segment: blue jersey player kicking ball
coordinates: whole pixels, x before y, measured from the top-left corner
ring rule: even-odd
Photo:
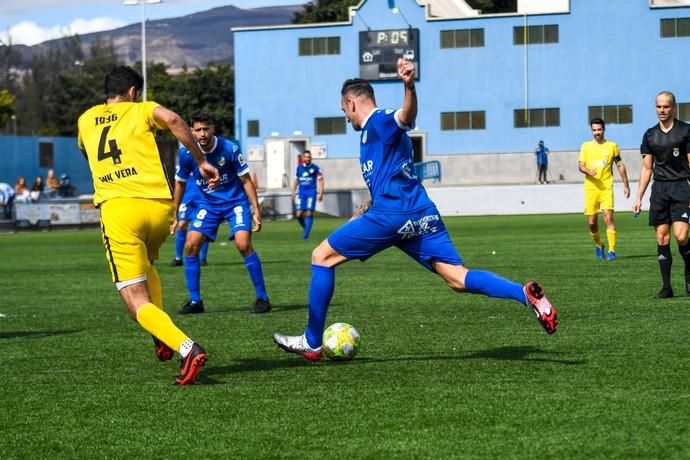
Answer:
[[[398,59],[398,73],[404,84],[405,93],[402,108],[398,110],[384,110],[377,108],[373,88],[367,81],[360,79],[346,80],[341,91],[341,105],[346,117],[356,131],[361,131],[360,164],[362,173],[371,195],[371,206],[364,213],[337,229],[312,252],[312,275],[309,293],[309,308],[308,323],[304,334],[295,336],[274,334],[274,340],[279,347],[288,352],[300,354],[309,360],[316,361],[321,358],[322,341],[327,311],[335,286],[335,267],[352,259],[364,260],[389,247],[396,246],[429,270],[439,275],[454,291],[484,294],[491,297],[512,299],[530,308],[548,334],[553,334],[558,327],[557,313],[548,300],[539,284],[533,281],[524,286],[498,276],[492,272],[467,269],[451,241],[437,209],[414,174],[411,140],[406,133],[414,124],[417,112],[417,99],[414,80],[415,68],[413,63]]]
[[[196,211],[188,228],[185,246],[184,271],[190,298],[179,310],[179,314],[203,313],[204,307],[200,292],[200,248],[207,241],[214,241],[219,227],[224,221],[228,221],[237,248],[243,258],[256,292],[256,300],[252,313],[268,313],[271,308],[265,286],[261,262],[253,247],[251,234],[261,230],[261,219],[256,190],[250,177],[248,166],[237,144],[230,140],[214,135],[214,125],[209,115],[201,113],[194,116],[191,121],[192,131],[208,162],[218,169],[221,181],[215,188],[210,189],[206,180],[200,175],[197,167],[187,149],[182,149],[179,156],[179,166],[176,176],[174,203],[178,209],[186,187],[187,179],[191,176],[203,193]],[[171,226],[171,232],[175,231],[178,223],[176,219]]]
[[[312,163],[312,158],[310,150],[305,150],[302,155],[303,163],[297,167],[295,180],[292,189],[292,199],[296,207],[295,215],[299,223],[304,230],[303,235],[304,240],[308,239],[313,223],[314,216],[313,216],[317,201],[322,201],[324,189],[324,179],[320,169],[316,164]]]

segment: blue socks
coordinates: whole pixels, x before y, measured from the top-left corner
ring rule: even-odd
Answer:
[[[209,242],[207,239],[202,245],[200,249],[200,260],[207,260],[207,255],[209,246]]]
[[[303,229],[305,226],[304,215],[299,215],[301,216],[297,217],[298,222]]]
[[[313,223],[313,216],[306,216],[305,221],[303,239],[308,239]]]
[[[191,301],[199,303],[201,301],[200,288],[200,258],[197,256],[184,256],[184,269],[186,282]]]
[[[336,269],[312,264],[312,275],[309,292],[309,309],[308,324],[305,333],[308,345],[313,348],[319,348],[322,344],[327,312],[335,287],[335,270]]]
[[[523,286],[499,276],[489,271],[477,270],[469,270],[466,275],[465,282],[466,291],[473,293],[480,293],[490,297],[516,300],[526,306],[526,299],[523,290]]]
[[[186,238],[186,234],[187,234],[186,230],[182,230],[178,229],[176,233],[175,246],[175,258],[178,260],[182,260],[183,256],[183,251],[185,244]]]
[[[255,289],[257,299],[262,299],[268,301],[268,295],[265,286],[261,263],[257,253],[255,252],[243,258],[250,277]]]

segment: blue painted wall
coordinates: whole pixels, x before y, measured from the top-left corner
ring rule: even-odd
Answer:
[[[406,27],[405,18],[412,27],[420,29],[420,79],[416,85],[421,105],[416,127],[427,134],[427,155],[517,152],[531,151],[541,137],[552,150],[578,150],[582,141],[589,139],[588,105],[633,105],[633,124],[608,126],[607,136],[624,148],[638,148],[643,131],[655,123],[654,95],[662,90],[674,91],[679,102],[690,102],[690,37],[661,39],[659,19],[690,17],[690,7],[650,8],[648,0],[572,0],[569,13],[527,16],[527,25],[559,24],[559,44],[528,45],[527,68],[523,46],[513,46],[513,26],[523,26],[524,16],[506,16],[436,21],[426,21],[425,9],[412,0],[397,0],[395,4],[403,14],[393,14],[388,1],[368,0],[361,5],[351,24],[235,31],[236,101],[237,132],[243,146],[260,145],[273,131],[285,136],[299,130],[314,143],[327,143],[329,158],[357,156],[358,137],[349,127],[346,135],[314,136],[314,117],[341,117],[339,91],[344,79],[359,76],[359,32],[367,29],[361,19],[373,30]],[[525,73],[528,81],[528,103],[531,108],[560,107],[560,127],[513,128],[514,110],[525,107]],[[484,110],[486,114],[486,130],[440,131],[440,112]],[[486,45],[481,48],[440,49],[440,30],[484,28]],[[330,56],[298,56],[298,38],[341,36],[341,54]],[[380,107],[399,107],[403,89],[399,82],[373,82]],[[246,121],[260,120],[260,137],[246,137]]]
[[[54,160],[54,168],[56,176],[66,174],[70,177],[72,184],[77,186],[76,194],[93,194],[93,185],[88,164],[77,147],[77,139],[72,137],[46,137],[24,136],[0,136],[0,182],[4,182],[14,186],[17,177],[24,176],[30,188],[35,178],[40,174],[45,180],[48,168],[39,168],[39,142],[53,142]]]

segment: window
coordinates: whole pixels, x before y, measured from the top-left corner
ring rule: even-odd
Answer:
[[[248,120],[247,123],[247,136],[250,137],[259,137],[260,133],[259,128],[259,120]]]
[[[559,43],[559,25],[536,25],[534,26],[528,26],[526,32],[524,26],[518,26],[514,27],[514,45],[524,45],[526,40],[528,44],[544,44]]]
[[[603,119],[606,124],[632,124],[633,120],[633,116],[632,105],[608,105],[606,106],[589,106],[588,113],[589,120],[598,117]]]
[[[346,134],[346,124],[345,117],[326,117],[324,118],[315,118],[315,135]]]
[[[538,108],[536,109],[528,109],[530,110],[518,109],[514,110],[514,125],[516,128],[535,127],[547,127],[560,126],[560,108]]]
[[[669,18],[660,20],[660,32],[661,38],[690,37],[690,18]]]
[[[690,103],[679,103],[678,106],[677,114],[677,118],[681,120],[686,122],[690,122]]]
[[[441,112],[441,130],[474,130],[485,129],[485,111],[465,111],[461,112]]]
[[[39,142],[39,168],[54,168],[54,148],[53,143],[45,142]]]
[[[484,29],[462,29],[460,30],[442,30],[440,33],[441,48],[455,48],[478,47],[484,47]]]
[[[299,55],[302,56],[327,55],[340,55],[340,37],[316,37],[314,38],[299,38]]]

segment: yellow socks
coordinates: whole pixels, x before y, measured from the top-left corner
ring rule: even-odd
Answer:
[[[152,304],[164,311],[161,282],[157,271],[152,264],[147,274],[147,286],[151,300]]]
[[[609,247],[608,250],[610,252],[615,252],[616,242],[616,238],[617,234],[615,230],[607,230],[607,239]]]
[[[603,244],[601,238],[600,233],[599,231],[595,232],[591,232],[590,230],[590,235],[592,238],[594,242],[597,247],[602,247]]]
[[[186,340],[190,340],[172,321],[169,315],[152,303],[146,303],[139,308],[136,313],[137,317],[137,321],[144,329],[174,350],[179,351],[181,346]]]

